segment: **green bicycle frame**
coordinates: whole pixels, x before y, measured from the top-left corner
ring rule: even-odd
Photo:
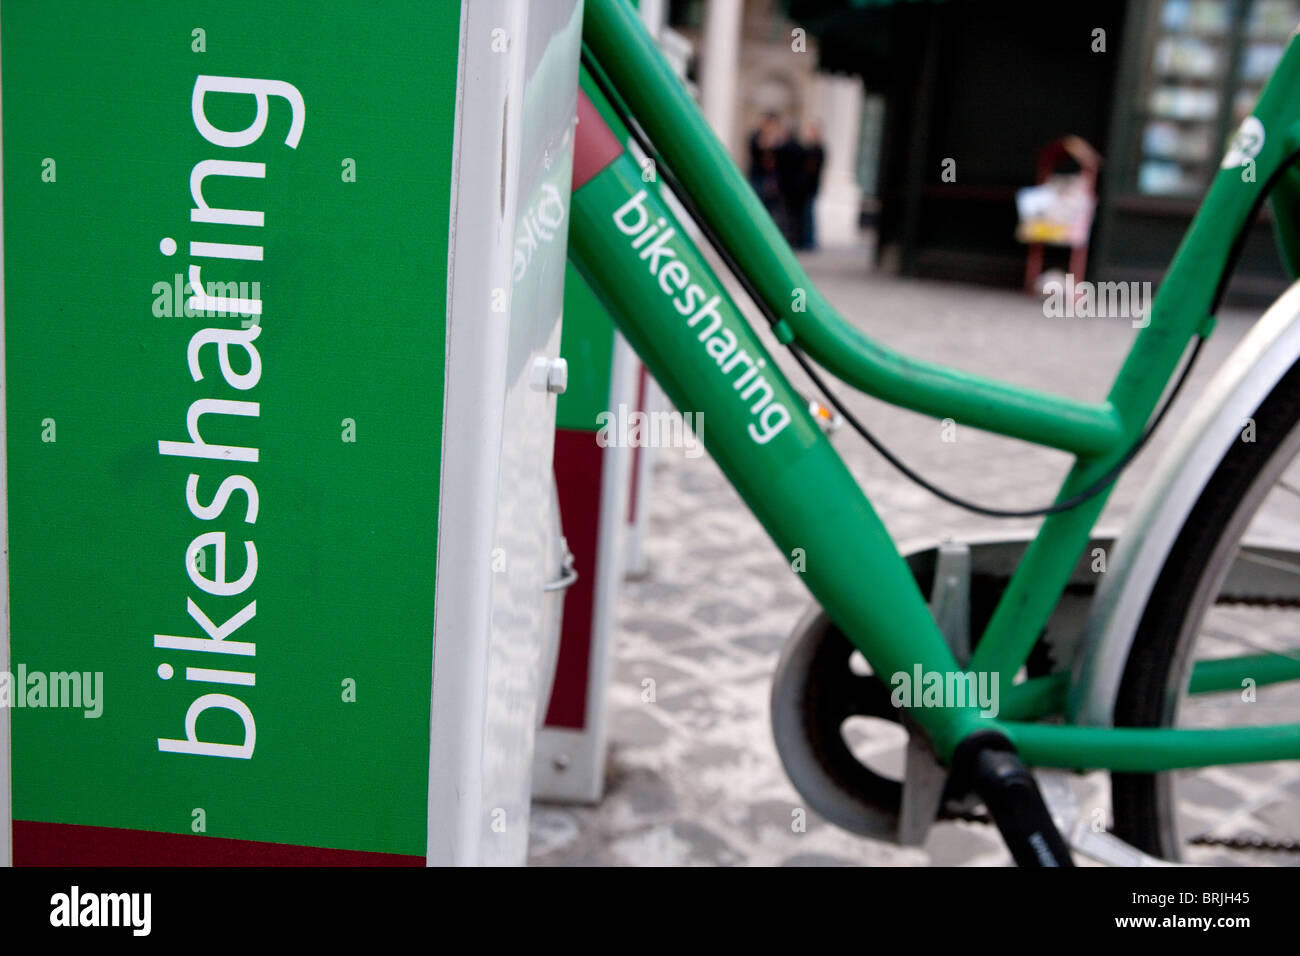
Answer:
[[[677,408],[703,415],[705,446],[788,559],[800,557],[807,588],[879,674],[961,672],[903,558],[861,489],[708,264],[654,176],[628,148],[629,134],[599,87],[609,88],[658,151],[724,251],[779,320],[772,330],[778,342],[795,345],[848,384],[901,407],[1073,453],[1077,458],[1056,499],[1070,498],[1106,474],[1138,440],[1193,337],[1210,334],[1220,281],[1233,255],[1232,246],[1273,177],[1300,149],[1300,114],[1292,92],[1300,87],[1300,45],[1294,37],[1254,111],[1264,142],[1249,142],[1251,176],[1236,165],[1219,170],[1152,304],[1149,325],[1139,333],[1104,402],[1081,402],[908,358],[870,339],[842,319],[813,285],[765,210],[625,0],[586,0],[583,42],[601,85],[584,68],[583,91],[593,108],[579,118],[569,256]],[[1106,491],[1071,509],[1046,518],[1007,587],[966,670],[996,674],[1008,690],[1002,720],[981,716],[975,705],[910,711],[945,760],[971,732],[993,729],[1006,735],[1029,764],[1137,772],[1300,757],[1300,724],[1209,730],[1102,728],[1034,722],[1059,710],[1068,688],[1066,674],[1012,685],[1068,582],[1107,496]],[[1233,674],[1221,665],[1218,675],[1196,675],[1203,690]],[[1281,665],[1270,673],[1276,681],[1300,675]]]

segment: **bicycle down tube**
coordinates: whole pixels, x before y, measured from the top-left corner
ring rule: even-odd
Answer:
[[[804,555],[804,583],[881,675],[921,668],[939,674],[959,670],[905,561],[851,474],[718,280],[654,182],[628,148],[628,132],[584,69],[576,147],[569,250],[572,260],[677,407],[704,415],[704,444],[786,556]],[[894,404],[1077,454],[1078,458],[1057,499],[1068,498],[1106,474],[1139,438],[1192,337],[1206,333],[1232,243],[1271,177],[1300,145],[1286,119],[1285,88],[1300,83],[1300,53],[1294,40],[1255,114],[1283,129],[1254,156],[1258,174],[1248,181],[1234,170],[1220,172],[1154,301],[1149,325],[1141,331],[1105,402],[1078,402],[907,358],[877,344],[841,319],[811,283],[756,197],[623,0],[587,0],[583,37],[596,65],[663,157],[727,252],[781,320],[775,330],[848,383]],[[1077,727],[984,718],[973,708],[919,708],[912,712],[945,759],[971,731],[994,728],[1006,734],[1031,764],[1145,770],[1300,757],[1300,724],[1207,731]],[[1105,491],[1077,507],[1046,519],[1007,588],[968,668],[998,673],[1007,688],[1047,622],[1106,499]],[[791,308],[802,292],[806,310]]]

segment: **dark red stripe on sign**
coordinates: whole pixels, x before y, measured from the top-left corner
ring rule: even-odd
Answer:
[[[639,502],[638,496],[639,490],[640,459],[642,454],[641,442],[637,442],[633,447],[632,452],[631,475],[626,519],[628,524],[636,524]],[[647,383],[649,376],[649,372],[645,365],[638,362],[638,389],[635,408],[640,411],[646,412]]]
[[[13,862],[18,866],[425,866],[425,858],[421,856],[323,848],[151,831],[14,820],[13,825]]]
[[[597,109],[583,91],[578,89],[577,117],[571,190],[575,191],[614,161],[623,151],[623,146],[604,121]]]
[[[604,449],[596,443],[596,432],[558,429],[555,436],[554,467],[564,536],[573,555],[579,579],[565,592],[560,641],[551,697],[546,713],[545,726],[582,729],[585,723],[592,641],[595,578],[599,564],[597,553]]]

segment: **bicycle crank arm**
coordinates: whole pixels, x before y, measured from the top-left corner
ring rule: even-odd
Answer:
[[[1109,832],[1092,830],[1086,821],[1080,820],[1069,836],[1069,844],[1073,850],[1101,864],[1119,867],[1175,867],[1183,865],[1149,855]]]
[[[1095,829],[1091,820],[1082,812],[1071,783],[1071,775],[1062,771],[1040,771],[1037,776],[1043,797],[1058,828],[1074,851],[1106,866],[1137,867],[1168,867],[1182,865],[1147,854],[1108,831]]]
[[[1017,864],[1023,867],[1070,867],[1074,865],[1067,845],[1058,829],[1032,773],[1014,751],[1003,734],[978,733],[963,741],[954,755],[953,768],[960,781],[982,799]]]

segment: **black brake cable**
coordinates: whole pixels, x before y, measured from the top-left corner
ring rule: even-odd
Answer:
[[[1119,461],[1093,483],[1075,495],[1049,506],[1031,509],[1015,510],[991,508],[962,498],[934,485],[903,462],[870,433],[825,384],[800,350],[790,345],[790,350],[796,361],[813,380],[835,408],[868,443],[875,450],[906,477],[940,499],[974,513],[997,518],[1012,518],[1046,516],[1070,510],[1096,496],[1114,481],[1146,444],[1175,400],[1194,364],[1205,339],[1198,337],[1173,389],[1149,426]]]
[[[793,341],[785,344],[795,360],[837,411],[871,447],[908,479],[942,500],[971,512],[997,518],[1018,518],[1048,516],[1072,509],[1094,497],[1111,485],[1147,443],[1178,396],[1200,354],[1206,335],[1197,334],[1192,350],[1168,396],[1141,435],[1128,450],[1109,470],[1080,492],[1064,500],[1039,508],[1014,510],[986,507],[941,489],[909,467],[883,445],[839,399]],[[783,320],[761,295],[750,278],[736,261],[643,130],[584,43],[582,50],[582,60],[589,74],[642,151],[655,165],[656,174],[662,177],[677,200],[685,208],[712,248],[772,327]],[[1257,196],[1248,215],[1236,236],[1214,297],[1211,315],[1216,313],[1244,244],[1245,237],[1265,200],[1280,177],[1300,156],[1299,150],[1292,154],[1275,170]]]

